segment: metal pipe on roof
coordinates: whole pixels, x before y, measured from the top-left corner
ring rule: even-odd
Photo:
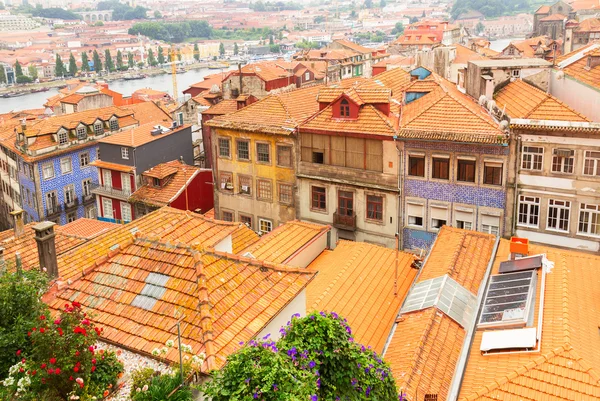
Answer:
[[[478,292],[477,301],[478,310],[468,330],[463,344],[458,362],[453,376],[447,401],[453,401],[457,400],[460,389],[463,379],[474,336],[481,313],[481,306],[490,278],[492,269],[496,256],[501,238],[498,236],[495,243],[483,280]]]

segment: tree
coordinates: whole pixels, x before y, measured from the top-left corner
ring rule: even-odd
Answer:
[[[272,34],[269,38],[269,45],[274,45],[274,40]]]
[[[15,76],[23,76],[23,73],[21,65],[18,60],[16,60],[15,65]]]
[[[219,46],[219,52],[220,56],[224,56],[225,52],[225,47],[222,41]]]
[[[282,337],[277,341],[269,341],[267,336],[258,341],[252,340],[237,352],[229,356],[226,365],[212,376],[214,380],[203,387],[204,392],[215,401],[231,400],[231,395],[235,393],[237,399],[259,399],[267,401],[300,400],[329,400],[340,399],[359,400],[367,397],[377,400],[389,400],[398,399],[396,386],[388,365],[373,350],[355,343],[346,321],[333,312],[329,314],[322,312],[311,314],[304,318],[294,315],[288,325],[280,330]]]
[[[123,64],[123,56],[121,51],[119,50],[118,49],[117,56],[117,61],[116,59],[117,69],[119,70],[123,70],[124,65]]]
[[[15,271],[0,275],[0,315],[0,360],[0,378],[6,378],[9,368],[22,359],[15,352],[19,350],[26,354],[33,348],[31,338],[27,336],[27,332],[39,323],[39,316],[47,313],[47,306],[39,301],[41,294],[47,290],[47,275],[38,270],[23,271],[19,268]]]
[[[475,28],[475,30],[478,35],[485,31],[485,27],[480,20]]]
[[[271,53],[280,53],[281,51],[280,45],[278,44],[273,44],[269,46],[269,48]]]
[[[157,65],[157,62],[155,58],[154,53],[152,49],[149,49],[148,52],[148,57],[147,59],[148,65],[153,67]]]
[[[233,53],[234,55],[238,55],[239,53],[239,48],[237,42],[235,42],[233,46]]]
[[[382,8],[386,7],[387,3],[386,0],[380,0],[380,8]]]
[[[32,80],[36,80],[38,77],[38,71],[36,67],[32,64],[31,63],[28,67],[28,70],[29,76]]]
[[[113,63],[112,57],[108,48],[105,51],[105,67],[107,71],[112,72],[115,70],[114,61]]]
[[[135,64],[134,60],[134,56],[133,53],[129,52],[128,53],[128,68],[133,68]]]
[[[97,51],[98,50],[94,50],[93,55],[93,59],[94,71],[99,72],[102,70],[102,63],[99,55]]]
[[[89,62],[87,53],[84,50],[81,55],[81,71],[89,71]]]
[[[364,8],[369,9],[373,8],[373,1],[371,0],[365,0],[364,4]]]
[[[158,49],[158,56],[157,54],[158,60],[158,64],[161,65],[165,63],[165,57],[163,53],[163,48],[159,46]]]
[[[0,64],[0,83],[5,84],[7,83],[7,79],[4,65]]]
[[[395,25],[395,26],[391,32],[392,35],[396,35],[397,36],[401,35],[404,31],[404,27],[402,22],[397,22]]]
[[[97,27],[101,26],[104,26],[104,22],[102,21],[98,21],[94,23],[94,26],[99,26]]]
[[[197,61],[199,61],[200,57],[198,44],[196,43],[195,42],[193,50],[194,54],[194,59]]]
[[[157,10],[155,10],[154,13],[154,18],[157,19],[161,19],[163,16],[161,12]]]
[[[69,59],[69,71],[70,75],[75,76],[77,73],[77,66],[75,58],[73,54],[71,52]]]
[[[55,68],[55,76],[58,77],[64,77],[66,74],[66,68],[59,54],[56,55]]]

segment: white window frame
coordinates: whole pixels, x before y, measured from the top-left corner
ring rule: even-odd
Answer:
[[[123,221],[127,222],[131,222],[132,220],[132,211],[131,206],[129,203],[125,202],[120,202],[121,212],[121,217]],[[127,210],[127,213],[124,212]]]
[[[111,198],[103,197],[102,200],[102,211],[103,217],[107,218],[114,219],[114,214],[112,200]],[[109,207],[107,207],[107,202],[111,202],[110,203]],[[107,210],[111,211],[109,212],[111,213],[107,213]]]
[[[539,197],[523,195],[520,195],[519,198],[517,216],[517,226],[535,228],[539,228],[541,209],[541,200]],[[531,224],[530,222],[533,215],[537,218],[537,224]],[[521,208],[522,204],[526,206],[526,212],[521,214]],[[521,222],[521,217],[522,215],[526,217],[526,223]],[[533,214],[535,207],[537,207],[537,214]]]
[[[436,232],[440,230],[442,226],[436,227],[433,221],[439,222],[443,221],[446,222],[442,225],[448,225],[448,212],[449,210],[447,206],[437,205],[430,205],[429,210],[429,225],[430,231]],[[440,217],[446,217],[443,219]]]
[[[79,154],[80,167],[88,167],[90,162],[90,157],[89,152],[83,152]],[[86,156],[86,162],[84,165],[83,160],[83,156]]]
[[[578,229],[577,234],[594,237],[600,237],[600,205],[596,204],[589,204],[581,203],[579,208],[578,225]],[[581,230],[582,222],[582,218],[584,213],[588,214],[588,219],[587,223],[582,223],[588,226],[586,230],[584,231]],[[594,225],[599,226],[597,233],[591,233],[591,227],[593,226],[592,221],[592,216],[596,216],[595,219],[598,223]]]
[[[129,149],[126,147],[121,147],[121,158],[127,160],[129,160]]]
[[[72,162],[70,157],[60,158],[61,175],[72,173],[73,169],[72,166]],[[68,169],[65,169],[65,165],[66,167],[68,164]]]
[[[555,173],[568,174],[573,174],[574,170],[575,158],[575,153],[573,149],[568,149],[571,153],[571,156],[567,157],[557,155],[556,152],[563,149],[559,149],[555,148],[553,151],[552,157],[551,172]],[[554,170],[555,158],[560,158],[560,167],[558,171]],[[566,160],[571,159],[570,170],[572,171],[565,171],[565,167],[567,167]]]
[[[469,230],[473,230],[474,220],[475,214],[473,210],[462,210],[456,209],[454,212],[454,217],[455,227],[462,229]],[[470,214],[470,219],[465,217]],[[463,223],[461,228],[459,223]]]
[[[123,191],[130,194],[132,192],[131,183],[131,179],[130,174],[121,172],[121,187]]]
[[[534,146],[522,145],[521,165],[521,169],[529,171],[542,171],[544,164],[544,148],[539,146]],[[539,157],[540,159],[539,161],[540,169],[534,168],[534,166],[538,161],[535,160]],[[541,149],[542,151],[541,153],[537,152],[533,152],[528,149]],[[528,163],[530,167],[526,167],[526,163]]]
[[[82,181],[82,192],[83,196],[88,196],[92,194],[91,189],[92,191],[92,180],[91,178],[87,178]]]
[[[60,129],[58,133],[58,141],[59,145],[65,145],[69,143],[68,136],[68,131],[67,133],[64,129]]]
[[[262,218],[259,218],[258,221],[259,234],[265,234],[272,231],[273,229],[273,222],[270,220]],[[268,228],[268,230],[263,230],[263,222],[266,228],[267,226]]]
[[[115,131],[119,129],[119,123],[118,119],[114,118],[115,119],[111,119],[109,123],[110,129],[111,131]]]
[[[87,138],[87,127],[83,126],[79,126],[76,131],[77,135],[77,137],[79,140],[83,140]]]
[[[600,156],[599,157],[595,157],[587,156],[593,153],[596,153],[600,155],[600,152],[600,151],[591,151],[588,150],[584,151],[584,160],[582,168],[582,174],[586,176],[600,176]],[[585,173],[587,161],[589,160],[592,162],[593,168],[592,166],[593,173],[591,174],[587,174]]]
[[[571,201],[567,201],[558,199],[548,199],[548,209],[546,221],[546,230],[552,231],[568,233],[570,228],[570,219],[571,205]],[[560,221],[565,219],[560,219],[560,213],[563,209],[567,211],[567,225],[566,229],[562,229],[558,228],[560,225]],[[557,227],[552,227],[550,224],[551,213],[551,209],[557,209],[557,214],[555,218],[557,223]],[[563,205],[559,204],[563,202]]]
[[[95,123],[94,124],[94,134],[96,135],[100,135],[104,134],[104,127],[103,123],[99,122]]]
[[[102,172],[102,185],[106,187],[112,187],[112,171],[107,169],[103,169]]]
[[[500,234],[501,216],[498,216],[487,213],[482,213],[480,217],[480,230],[478,231],[485,233],[494,235],[499,236]],[[484,224],[484,220],[487,218],[492,218],[497,219],[497,224],[499,225]]]
[[[74,203],[77,197],[76,190],[75,192],[75,187],[73,184],[69,184],[64,187],[64,203],[70,205]],[[67,198],[71,197],[71,199],[70,200]]]
[[[52,162],[48,162],[48,163],[43,164],[42,169],[44,181],[45,180],[53,179],[55,176],[54,166]],[[49,173],[48,175],[47,173],[47,168]]]
[[[426,220],[425,215],[425,206],[423,203],[411,202],[407,202],[406,223],[407,227],[417,228],[421,228],[421,229],[425,228],[425,224]],[[411,205],[414,207],[420,207],[421,209],[421,215],[419,216],[415,214],[409,212]],[[422,224],[420,225],[416,225],[418,224],[411,223],[411,217],[420,218],[421,218]]]

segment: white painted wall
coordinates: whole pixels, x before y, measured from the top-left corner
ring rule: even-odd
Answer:
[[[290,322],[292,315],[298,313],[302,317],[306,316],[307,309],[306,298],[306,289],[303,289],[285,308],[280,311],[256,337],[258,340],[270,333],[270,340],[277,341],[280,337],[280,328],[286,325],[289,320]]]
[[[307,246],[299,252],[287,260],[286,259],[285,264],[296,267],[305,268],[327,247],[327,232],[323,232],[316,238]]]
[[[600,122],[600,91],[592,87],[578,81],[564,74],[561,80],[557,78],[558,71],[553,70],[551,74],[550,85],[550,93],[557,98],[595,122]]]
[[[571,248],[584,251],[592,251],[597,252],[600,248],[600,243],[579,238],[571,238],[564,235],[556,235],[545,233],[517,229],[516,233],[518,237],[528,238],[530,241],[547,244],[555,246]]]
[[[227,237],[215,245],[215,251],[217,251],[229,253],[233,253],[232,248],[232,237],[233,236],[229,235]]]

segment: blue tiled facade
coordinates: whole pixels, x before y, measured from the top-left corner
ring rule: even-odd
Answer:
[[[504,146],[491,146],[436,142],[427,142],[411,141],[405,143],[405,157],[404,182],[403,190],[405,199],[422,203],[424,213],[423,217],[424,225],[423,229],[407,227],[406,219],[403,234],[404,249],[411,249],[418,248],[425,249],[430,248],[436,238],[437,232],[429,227],[430,216],[429,212],[431,205],[438,205],[441,201],[449,210],[447,225],[453,225],[455,207],[469,208],[473,210],[473,221],[472,230],[480,227],[481,211],[502,214],[506,205],[506,189],[507,165],[509,149]],[[459,156],[476,158],[475,183],[461,183],[456,180],[457,171],[456,164]],[[502,186],[483,185],[484,161],[501,160],[503,164],[503,173]],[[431,159],[434,154],[450,155],[450,163],[449,180],[439,180],[431,179],[431,172],[432,166]],[[416,178],[408,175],[408,159],[411,152],[418,154],[425,154],[425,178]],[[500,217],[500,236],[503,231],[502,217]]]
[[[90,146],[66,153],[34,163],[32,166],[39,178],[39,182],[37,187],[33,182],[29,176],[20,168],[20,175],[21,185],[31,191],[35,190],[35,195],[41,202],[39,207],[41,215],[34,209],[35,205],[30,206],[28,202],[23,202],[24,210],[37,220],[42,220],[47,219],[58,220],[59,224],[67,224],[67,213],[64,208],[65,202],[65,187],[70,184],[73,184],[75,191],[75,195],[78,201],[78,206],[68,210],[69,213],[76,212],[77,219],[85,216],[85,208],[83,198],[83,181],[86,179],[91,179],[93,185],[98,183],[98,176],[97,169],[89,164],[97,159],[97,144],[90,144]],[[52,191],[56,192],[58,204],[61,208],[60,214],[46,216],[46,210],[48,209],[47,198],[47,194]],[[51,162],[54,167],[54,177],[49,179],[44,179],[43,170],[43,166]],[[72,171],[64,174],[61,170],[61,159],[70,158]],[[88,153],[89,157],[89,161],[87,167],[81,167],[81,157],[82,153]],[[25,200],[26,195],[23,195],[23,200]],[[95,204],[91,201],[90,205]],[[24,161],[20,160],[20,164]]]

